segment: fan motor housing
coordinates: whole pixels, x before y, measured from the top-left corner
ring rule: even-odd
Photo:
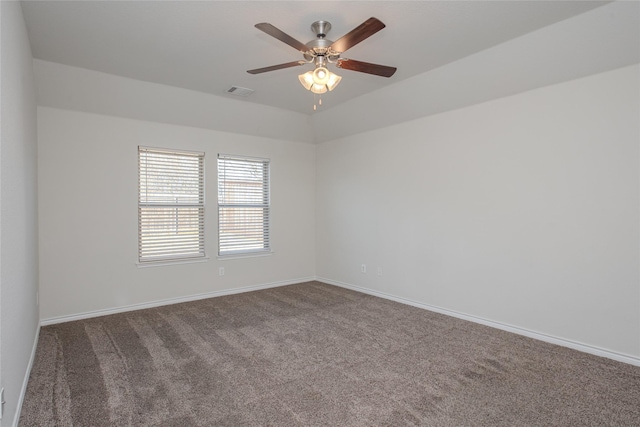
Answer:
[[[316,54],[314,56],[323,56],[327,53],[328,49],[333,43],[333,41],[326,39],[315,39],[310,41],[305,45]],[[313,56],[306,54],[304,54],[306,60],[310,60]]]
[[[327,33],[331,28],[331,24],[327,21],[315,21],[311,26],[311,30],[316,34],[317,38],[305,43],[309,48],[309,50],[314,52],[314,55],[304,54],[305,60],[310,60],[317,56],[328,56],[328,49],[333,43],[333,41],[325,38]],[[338,58],[334,55],[329,55],[333,58]]]

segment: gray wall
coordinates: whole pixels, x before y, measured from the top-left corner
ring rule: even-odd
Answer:
[[[39,317],[36,296],[38,284],[37,201],[37,157],[36,108],[31,52],[28,40],[20,3],[1,1],[0,6],[1,23],[0,76],[1,83],[0,144],[0,333],[1,346],[0,357],[0,381],[5,390],[4,415],[1,422],[3,426],[13,425],[22,391],[27,378],[27,371],[36,337]]]

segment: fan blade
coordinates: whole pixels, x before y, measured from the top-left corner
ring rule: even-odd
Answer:
[[[386,26],[376,18],[372,17],[336,41],[331,45],[330,49],[338,53],[342,53],[379,31]]]
[[[305,53],[310,50],[306,45],[290,36],[269,23],[260,23],[255,25],[255,27],[269,35],[281,41],[298,50],[303,53]]]
[[[257,74],[276,70],[293,67],[302,65],[306,64],[306,62],[301,60],[302,61],[296,61],[280,64],[262,68],[249,70],[247,72],[251,74]]]
[[[344,58],[337,60],[336,66],[340,68],[355,71],[376,75],[384,77],[390,77],[396,72],[397,68],[354,60]]]

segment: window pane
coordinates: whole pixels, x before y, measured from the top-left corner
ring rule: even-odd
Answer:
[[[218,203],[219,225],[219,251],[220,255],[270,250],[269,227],[269,161],[264,159],[245,159],[229,156],[218,155]]]
[[[139,147],[139,262],[150,261],[169,260],[204,256],[204,153],[185,153]]]

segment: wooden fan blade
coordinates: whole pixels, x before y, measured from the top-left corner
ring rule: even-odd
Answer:
[[[287,44],[303,53],[305,53],[310,50],[306,45],[290,36],[269,23],[260,23],[255,25],[255,27],[269,35]]]
[[[379,31],[386,26],[376,18],[372,17],[336,41],[331,45],[330,49],[338,53],[342,53]]]
[[[370,63],[343,58],[337,61],[336,66],[340,68],[355,71],[376,75],[384,77],[391,77],[395,72],[398,68]]]
[[[307,63],[304,61],[295,61],[291,62],[275,65],[257,69],[248,70],[247,72],[251,74],[258,74],[271,71],[287,68],[298,66],[302,65]]]

